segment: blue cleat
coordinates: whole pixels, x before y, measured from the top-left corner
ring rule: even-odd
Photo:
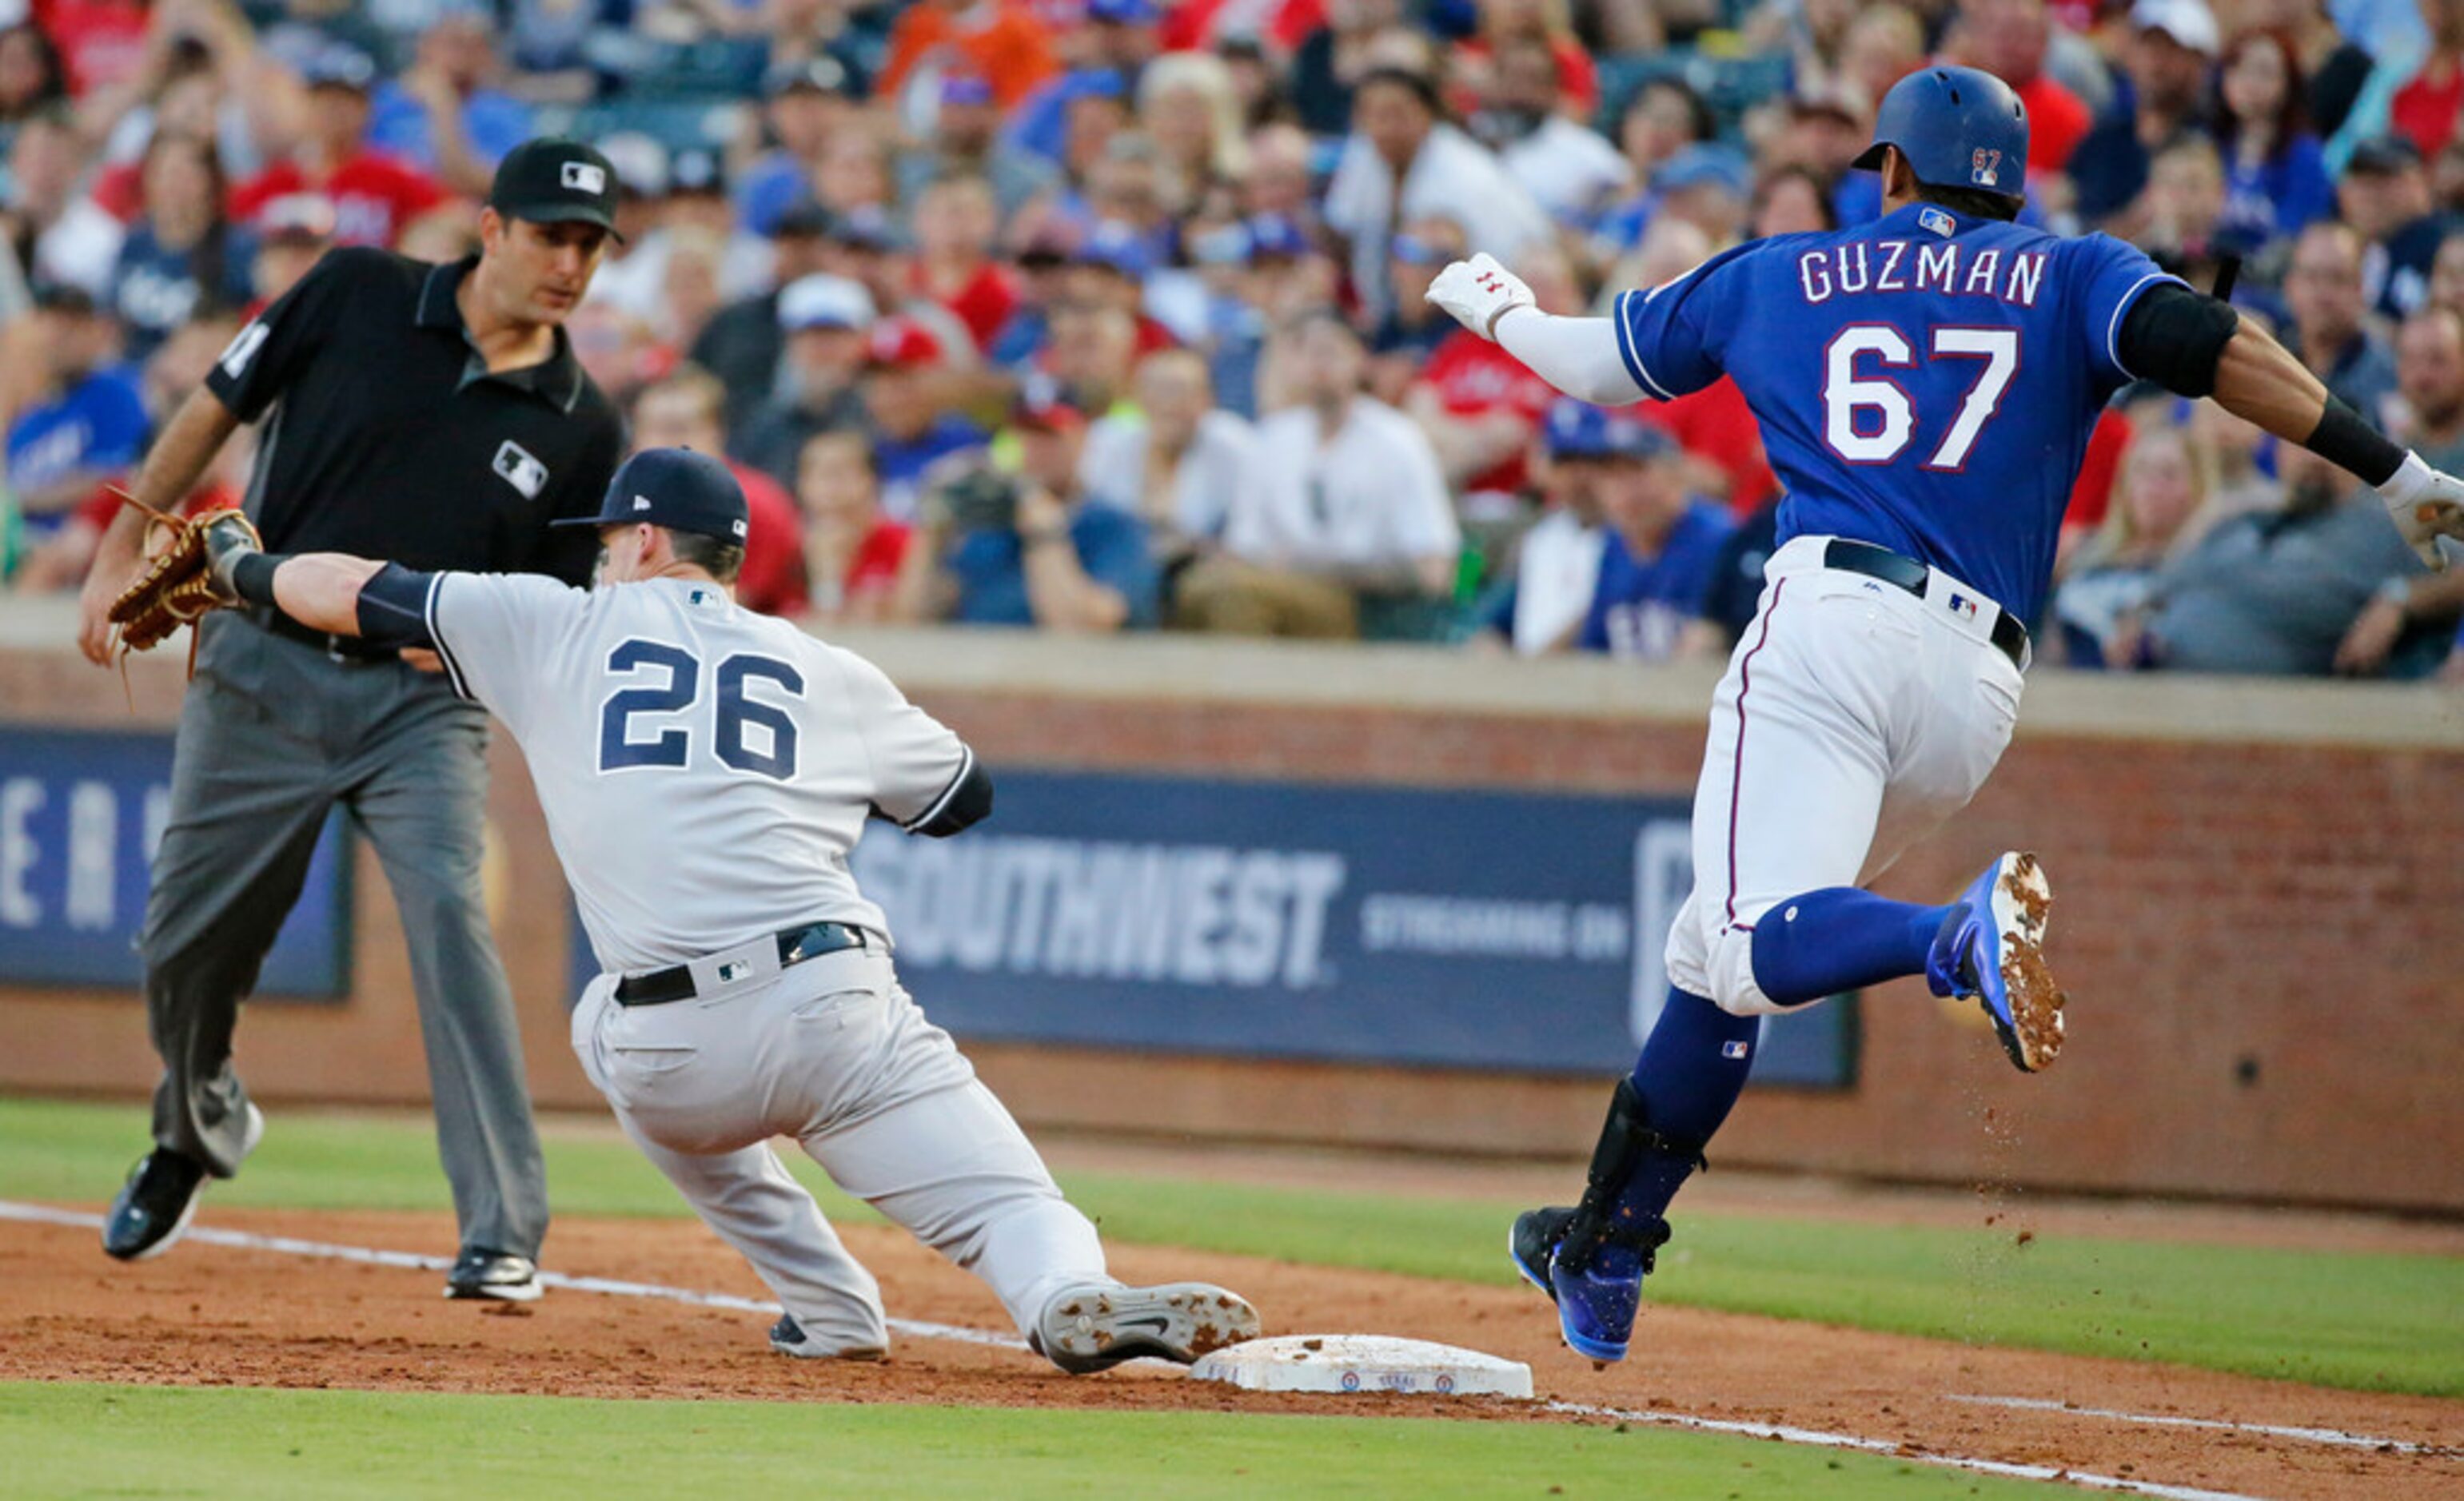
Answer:
[[[1654,1269],[1656,1251],[1671,1237],[1666,1221],[1655,1218],[1616,1227],[1586,1257],[1570,1256],[1563,1246],[1551,1261],[1549,1281],[1558,1311],[1562,1336],[1568,1347],[1600,1364],[1622,1360],[1626,1355],[1644,1277]]]
[[[2063,1046],[2065,995],[2057,986],[2041,954],[2051,901],[2049,884],[2035,855],[2013,852],[1996,859],[1965,891],[1937,934],[1925,967],[1928,983],[1937,995],[1975,999],[1982,1005],[2013,1063],[2023,1072],[2038,1072],[2052,1063]]]

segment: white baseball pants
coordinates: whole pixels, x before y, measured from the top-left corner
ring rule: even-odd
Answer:
[[[771,1153],[769,1139],[792,1135],[839,1186],[991,1285],[1023,1333],[1032,1330],[1045,1303],[1063,1287],[1110,1279],[1095,1228],[1063,1198],[1035,1149],[944,1031],[932,1024],[898,983],[890,957],[877,949],[847,949],[722,988],[717,994],[644,1008],[614,1004],[615,976],[603,974],[586,988],[572,1017],[572,1043],[587,1076],[608,1099],[626,1132],[680,1189],[699,1216],[748,1260],[809,1337],[829,1351],[887,1348],[884,1314],[875,1278],[848,1254],[812,1200]]]
[[[1934,569],[1924,598],[1887,582],[1822,566],[1826,537],[1793,538],[1771,557],[1756,618],[1742,639],[1716,691],[1692,816],[1693,889],[1670,928],[1664,967],[1672,984],[1742,1016],[1780,1012],[1754,981],[1751,928],[1767,910],[1788,898],[1822,888],[1865,885],[1971,799],[2002,754],[2015,725],[2022,686],[2021,669],[1990,640],[1997,607],[1979,592]]]

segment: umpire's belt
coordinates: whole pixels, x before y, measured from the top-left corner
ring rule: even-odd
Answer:
[[[1924,600],[1932,571],[1925,564],[1875,545],[1836,537],[1825,545],[1823,567],[1859,574],[1900,587]],[[1996,615],[1989,632],[1991,643],[2023,670],[2028,661],[2029,636],[2024,626],[2007,611],[1994,604]],[[1981,604],[1992,603],[1979,597],[1974,602]]]
[[[374,645],[357,638],[335,635],[314,630],[276,610],[261,607],[246,611],[249,618],[268,633],[316,647],[337,663],[359,664],[400,662],[402,653],[395,647]]]
[[[863,929],[833,922],[823,922],[781,931],[772,936],[779,970],[829,953],[879,945]],[[704,991],[694,975],[696,965],[689,964],[620,978],[613,994],[619,1004],[630,1007],[651,1006],[693,998]],[[715,955],[697,967],[714,969],[713,987],[751,977],[766,967],[758,965],[759,940],[744,946],[755,954],[732,960],[741,949]],[[741,972],[730,972],[739,965]]]

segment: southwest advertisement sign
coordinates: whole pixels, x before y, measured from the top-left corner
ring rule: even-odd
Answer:
[[[150,860],[168,816],[172,738],[168,735],[0,728],[0,983],[127,988],[133,996],[143,977],[135,946],[144,914]],[[349,862],[339,815],[321,834],[300,898],[264,965],[257,995],[339,1000],[349,990]]]
[[[1628,1067],[1666,991],[1660,960],[1666,930],[1691,881],[1684,801],[1004,771],[991,820],[950,840],[912,838],[876,825],[852,860],[860,884],[888,913],[904,980],[932,1016],[962,1036],[1124,1049],[1529,1072],[1615,1074]],[[1756,1082],[1843,1089],[1855,1080],[1857,1017],[1851,998],[1768,1021]]]

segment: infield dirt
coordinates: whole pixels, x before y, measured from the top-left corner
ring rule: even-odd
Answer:
[[[2464,1402],[2345,1392],[2163,1366],[1964,1345],[1732,1315],[1647,1306],[1628,1363],[1600,1372],[1559,1347],[1547,1305],[1531,1292],[1133,1246],[1114,1249],[1114,1272],[1133,1281],[1202,1276],[1237,1287],[1257,1301],[1270,1333],[1375,1332],[1445,1340],[1530,1362],[1541,1398],[1844,1432],[1927,1450],[2270,1496],[2406,1498],[2464,1495]],[[1589,1422],[1518,1403],[1383,1397],[1301,1398],[1238,1392],[1141,1363],[1099,1378],[1067,1379],[1022,1351],[900,1338],[888,1363],[840,1366],[775,1356],[756,1316],[561,1290],[529,1306],[445,1303],[439,1275],[189,1242],[159,1260],[123,1268],[102,1258],[90,1229],[0,1223],[0,1379],[796,1401],[1418,1414],[1478,1421]],[[696,1224],[564,1219],[554,1229],[548,1261],[555,1270],[760,1297],[764,1292],[739,1259]],[[998,1304],[979,1284],[889,1228],[851,1226],[845,1239],[878,1274],[892,1316],[1007,1332]],[[452,1248],[447,1215],[209,1209],[205,1224],[356,1246],[436,1253]],[[1954,1394],[1991,1394],[2144,1414],[2342,1430],[2434,1447],[2426,1453],[2338,1447],[2265,1434],[2150,1426],[2076,1413],[1986,1407],[1948,1401]]]

